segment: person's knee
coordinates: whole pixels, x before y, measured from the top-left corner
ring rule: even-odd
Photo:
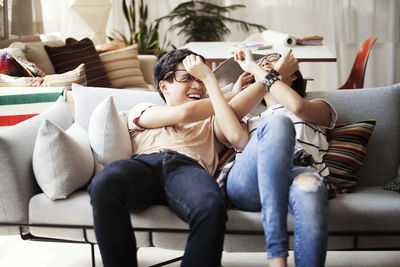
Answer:
[[[300,189],[304,191],[316,191],[320,185],[321,183],[320,179],[316,176],[313,174],[302,174],[296,178],[294,182],[299,188]]]
[[[295,135],[295,131],[293,123],[289,117],[282,115],[273,115],[266,119],[263,123],[258,129],[258,133],[262,135],[262,136],[266,133],[268,129],[273,129],[275,133],[279,133],[281,135],[287,134],[289,136],[293,136],[293,140]]]
[[[95,175],[90,183],[88,187],[88,192],[92,200],[93,201],[100,200],[106,198],[116,190],[118,185],[118,180],[120,176],[119,171],[115,172],[114,172],[112,168],[110,171],[109,167],[107,170],[104,170]]]
[[[198,208],[196,213],[197,216],[202,218],[205,219],[207,218],[212,220],[216,220],[221,222],[225,222],[227,219],[226,210],[222,197],[218,196],[212,196],[210,197],[205,197],[204,199]]]

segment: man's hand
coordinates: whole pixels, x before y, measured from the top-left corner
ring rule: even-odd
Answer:
[[[293,57],[292,53],[292,49],[289,49],[287,53],[279,59],[274,68],[282,77],[282,81],[288,80],[289,82],[291,75],[293,75],[299,68],[298,60]]]
[[[200,56],[197,56],[193,54],[190,55],[186,56],[186,57],[182,62],[187,72],[196,78],[204,82],[206,82],[207,78],[214,76],[210,68],[205,64]]]

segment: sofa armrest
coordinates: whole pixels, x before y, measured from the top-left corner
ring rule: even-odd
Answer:
[[[155,86],[153,79],[153,70],[156,60],[157,62],[157,57],[154,55],[138,55],[139,60],[141,69],[144,77],[144,80],[149,84]]]
[[[32,158],[37,132],[43,119],[48,119],[63,129],[67,129],[73,122],[71,111],[61,95],[58,99],[50,108],[36,116],[8,128],[0,131],[0,223],[15,225],[28,223],[28,209],[29,201],[32,196],[40,191],[35,179],[32,166]],[[0,228],[0,234],[2,233]]]

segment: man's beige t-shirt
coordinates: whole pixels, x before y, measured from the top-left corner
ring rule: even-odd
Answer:
[[[154,153],[171,150],[184,154],[194,159],[212,175],[214,174],[218,163],[218,153],[223,147],[222,143],[217,139],[214,133],[214,116],[202,121],[190,123],[182,123],[175,125],[151,129],[143,128],[135,124],[134,120],[140,117],[143,112],[155,104],[149,103],[142,103],[133,107],[129,113],[128,118],[128,125],[134,153],[141,153],[145,154]]]

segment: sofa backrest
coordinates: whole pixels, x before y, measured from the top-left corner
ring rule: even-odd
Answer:
[[[376,119],[376,125],[373,133],[368,143],[367,154],[363,165],[357,174],[359,178],[359,185],[369,185],[367,186],[382,185],[395,179],[400,160],[400,84],[390,86],[375,88],[369,88],[350,90],[341,90],[310,92],[307,95],[307,99],[322,98],[330,102],[335,108],[338,114],[338,119],[337,124],[355,122],[370,119]],[[157,104],[163,104],[163,101],[157,92],[99,88],[84,87],[77,85],[73,89],[75,112],[75,120],[85,128],[87,128],[91,114],[97,105],[99,103],[108,96],[112,95],[114,99],[116,106],[119,111],[127,111],[137,103],[144,102],[151,102]]]
[[[396,177],[397,172],[400,162],[400,83],[395,85],[376,88],[368,88],[349,90],[339,90],[329,91],[309,92],[306,97],[308,99],[321,98],[326,100],[334,106],[338,114],[338,119],[337,124],[355,122],[370,119],[376,119],[376,126],[368,144],[366,157],[362,166],[356,175],[358,176],[359,185],[365,185],[369,186],[380,185],[390,182]]]
[[[74,112],[74,117],[76,122],[86,129],[88,128],[90,117],[97,105],[103,100],[109,96],[112,96],[116,107],[118,111],[129,111],[135,104],[143,102],[150,102],[156,104],[165,104],[158,92],[150,91],[137,90],[115,89],[95,87],[89,87],[73,84],[72,89]],[[70,97],[67,96],[67,102],[70,102]]]

